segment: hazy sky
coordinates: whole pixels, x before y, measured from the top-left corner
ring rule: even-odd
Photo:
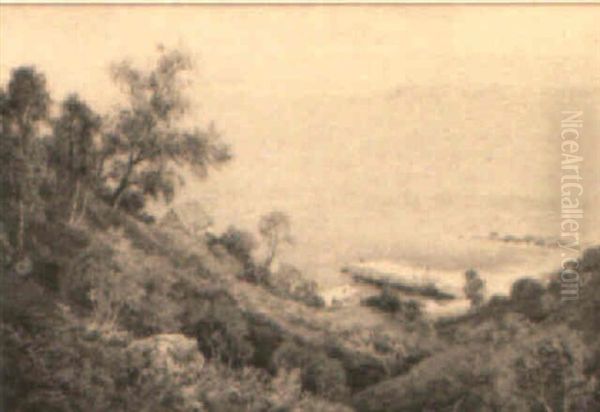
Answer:
[[[560,154],[560,111],[584,105],[589,133],[585,144],[588,175],[586,190],[590,211],[598,205],[598,170],[600,145],[591,125],[595,121],[600,83],[600,7],[405,6],[266,7],[114,6],[0,6],[0,80],[5,83],[13,66],[33,63],[46,74],[55,101],[75,90],[101,111],[109,110],[119,99],[107,73],[110,63],[126,58],[143,65],[154,59],[157,44],[181,48],[194,56],[198,67],[189,93],[194,104],[194,118],[203,123],[213,119],[235,151],[236,160],[205,183],[188,183],[178,202],[201,199],[222,226],[230,222],[252,228],[261,214],[276,207],[291,214],[298,243],[288,257],[313,271],[334,272],[340,263],[362,256],[432,260],[460,256],[457,265],[509,258],[473,250],[474,245],[463,239],[493,231],[553,235],[558,233]],[[584,235],[598,241],[600,229],[590,220]]]

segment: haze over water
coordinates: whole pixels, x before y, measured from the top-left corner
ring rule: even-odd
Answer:
[[[581,234],[584,244],[600,241],[599,139],[597,129],[600,62],[598,47],[600,33],[593,15],[576,8],[545,9],[542,20],[534,8],[456,7],[411,8],[235,7],[138,7],[133,14],[117,6],[90,13],[91,7],[40,8],[4,7],[0,21],[1,79],[4,84],[13,66],[33,63],[46,74],[55,100],[75,90],[99,110],[111,108],[119,97],[107,74],[110,63],[128,57],[141,64],[153,56],[157,44],[185,49],[197,57],[198,69],[189,91],[195,109],[192,121],[214,121],[234,150],[235,160],[203,182],[189,180],[176,204],[199,200],[215,218],[218,230],[232,224],[253,230],[260,216],[275,208],[289,213],[297,242],[281,258],[291,261],[324,284],[340,283],[339,267],[359,259],[387,260],[454,270],[474,267],[493,277],[523,275],[555,268],[561,263],[556,250],[500,244],[480,240],[492,233],[557,237],[560,229],[560,111],[582,106],[587,133],[583,138],[586,218]],[[56,26],[42,33],[34,29],[41,24]],[[496,286],[505,283],[497,278],[489,280]]]

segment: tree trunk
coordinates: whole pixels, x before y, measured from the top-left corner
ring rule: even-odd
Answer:
[[[17,183],[18,187],[18,224],[16,244],[16,253],[18,258],[20,259],[24,256],[25,236],[25,201],[26,197],[25,194],[29,187],[29,166],[28,162],[30,133],[31,133],[31,127],[27,121],[29,113],[29,109],[27,109],[23,115],[18,121],[19,130],[21,135],[19,146],[20,153],[19,153],[22,164],[22,171],[24,171],[24,175],[20,177],[20,181]]]
[[[20,118],[17,119],[17,123],[20,137],[18,147],[18,159],[16,165],[24,175],[19,176],[18,171],[16,174],[15,184],[17,188],[16,198],[18,203],[18,208],[16,242],[16,256],[20,259],[24,256],[25,248],[25,224],[26,217],[25,215],[26,201],[31,205],[27,191],[31,189],[29,186],[30,182],[29,170],[30,140],[32,133],[32,126],[29,120],[29,108],[27,108]]]
[[[129,180],[135,164],[140,161],[138,159],[134,160],[133,154],[130,154],[127,169],[120,182],[117,188],[113,194],[111,200],[112,209],[116,209],[119,205],[122,196],[124,192],[129,186]]]
[[[274,236],[269,243],[269,251],[266,259],[265,260],[264,267],[271,271],[271,267],[276,254],[278,243],[278,241],[277,236]]]
[[[121,181],[119,185],[113,194],[111,200],[111,204],[113,209],[117,209],[121,200],[121,198],[125,190],[128,186],[128,178],[124,177]]]

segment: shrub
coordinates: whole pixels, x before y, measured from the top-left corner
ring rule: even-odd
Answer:
[[[157,405],[153,407],[165,410],[196,410],[200,408],[198,389],[196,383],[203,373],[204,360],[198,349],[195,339],[186,337],[180,334],[160,334],[145,338],[132,341],[126,348],[126,362],[128,383],[136,390],[136,396],[131,398],[133,404],[129,406],[129,410],[142,410],[144,399],[157,399]],[[142,403],[138,407],[134,402]]]
[[[402,312],[407,321],[414,321],[422,317],[421,305],[417,301],[413,300],[409,300],[403,303]]]
[[[258,244],[254,235],[250,232],[238,229],[233,226],[229,226],[227,230],[219,236],[210,236],[208,240],[209,246],[215,254],[218,250],[217,246],[223,248],[225,252],[233,257],[242,265],[242,269],[238,276],[243,279],[255,283],[261,281],[267,274],[261,267],[255,264],[252,255],[253,251],[257,248]]]
[[[374,307],[382,311],[393,314],[400,315],[405,320],[412,322],[420,319],[422,315],[421,306],[417,301],[411,299],[406,301],[401,300],[398,295],[389,288],[383,288],[379,295],[372,296],[364,300],[363,304],[367,306]]]
[[[181,412],[201,409],[197,383],[203,374],[202,356],[198,353],[195,340],[178,335],[158,335],[136,341],[126,332],[91,324],[86,320],[77,318],[64,308],[61,317],[49,327],[34,334],[26,334],[11,326],[2,325],[0,333],[10,369],[4,370],[2,384],[5,410],[24,411],[132,411]]]
[[[561,326],[535,334],[528,338],[514,341],[502,355],[493,360],[499,377],[495,388],[501,398],[511,400],[507,407],[514,411],[517,405],[526,406],[528,410],[556,410],[573,411],[596,410],[592,405],[594,392],[597,391],[597,383],[586,378],[584,374],[584,361],[588,351],[577,333],[565,327]]]
[[[135,339],[126,332],[90,324],[88,319],[79,319],[63,307],[52,320],[45,309],[45,319],[37,319],[37,329],[29,331],[5,322],[0,323],[0,340],[4,361],[1,373],[2,401],[0,409],[25,412],[126,411],[176,412],[199,411],[223,412],[280,410],[301,411],[342,411],[344,407],[301,393],[301,383],[298,374],[282,374],[273,380],[262,370],[245,367],[232,369],[218,361],[203,362],[200,354],[196,352],[196,341],[180,335],[156,335],[142,339]],[[31,311],[31,306],[25,306],[22,311]]]
[[[252,260],[251,256],[252,252],[258,245],[254,235],[250,232],[238,229],[233,226],[229,226],[227,230],[218,237],[212,240],[213,245],[218,244],[223,246],[227,252],[237,259],[242,263],[250,262]]]
[[[199,347],[207,358],[220,360],[232,367],[240,367],[248,363],[254,354],[254,348],[250,340],[249,327],[243,315],[229,296],[220,294],[207,301],[203,302],[197,310],[196,319],[191,332],[198,339]]]
[[[13,395],[4,399],[6,410],[39,411],[113,410],[126,402],[126,391],[118,383],[126,381],[126,371],[121,366],[126,364],[122,348],[102,340],[102,334],[90,329],[64,312],[62,317],[58,318],[44,329],[32,334],[22,333],[17,326],[2,325],[2,346],[9,352],[4,355],[15,364],[7,365],[10,369],[5,371],[11,376],[9,381],[3,380],[3,389],[9,388],[7,392]]]
[[[96,236],[94,242],[74,259],[65,275],[63,293],[69,303],[82,315],[91,316],[94,322],[113,324],[126,328],[136,335],[145,336],[154,333],[176,332],[181,328],[177,318],[183,309],[179,302],[171,297],[171,291],[176,280],[186,276],[185,269],[176,270],[167,257],[146,254],[126,239],[120,231],[110,231]]]
[[[544,318],[546,314],[544,308],[542,298],[545,292],[545,288],[539,281],[528,278],[524,278],[516,281],[512,286],[510,296],[516,312],[521,313],[526,316],[531,320],[538,321]]]
[[[301,378],[303,388],[328,399],[338,400],[343,398],[347,393],[346,378],[346,374],[342,364],[339,360],[331,358],[322,353],[317,352],[308,359],[308,363],[302,370]]]
[[[385,312],[392,313],[397,313],[401,308],[401,302],[397,295],[388,288],[384,288],[379,295],[372,296],[364,300],[364,304],[368,306],[377,308]]]
[[[289,264],[282,264],[278,271],[274,273],[270,273],[266,280],[267,285],[272,291],[281,296],[292,299],[313,307],[324,307],[325,303],[319,294],[316,282],[304,278],[302,272],[294,266]]]
[[[590,248],[584,251],[583,255],[580,262],[580,269],[583,271],[593,271],[600,272],[600,246]]]
[[[301,368],[306,361],[308,356],[307,351],[293,341],[287,340],[282,343],[273,354],[271,361],[275,370],[291,370],[297,368]]]
[[[279,374],[282,371],[290,371],[296,369],[301,369],[301,376],[302,388],[325,398],[336,400],[342,399],[348,392],[346,381],[346,372],[341,362],[328,356],[321,350],[301,346],[291,341],[286,341],[280,345],[273,355],[272,362]]]
[[[254,348],[254,353],[251,362],[254,367],[263,368],[271,372],[275,371],[272,361],[273,354],[281,344],[284,338],[278,325],[271,321],[260,316],[255,316],[246,314],[248,320],[249,330],[249,334],[248,338]]]

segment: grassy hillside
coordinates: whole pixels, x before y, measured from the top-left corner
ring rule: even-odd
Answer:
[[[100,206],[91,211],[86,222],[76,226],[41,224],[36,229],[36,246],[31,273],[23,275],[12,271],[2,273],[2,296],[3,400],[7,410],[269,410],[278,407],[324,410],[332,406],[325,400],[319,400],[301,390],[301,381],[292,373],[275,373],[267,368],[268,359],[260,360],[257,349],[267,348],[257,343],[270,332],[275,343],[286,338],[285,323],[240,303],[244,296],[259,293],[257,288],[250,290],[235,287],[239,264],[230,256],[216,258],[206,244],[141,223],[122,213]],[[168,335],[179,337],[174,342],[193,340],[199,357],[194,363],[181,365],[182,371],[164,374],[151,363],[135,362],[130,353],[138,341]],[[151,389],[158,384],[160,391]]]
[[[353,408],[360,411],[484,410],[593,410],[597,405],[598,354],[593,350],[598,328],[598,249],[590,249],[581,259],[584,283],[578,303],[561,303],[558,280],[539,288],[533,280],[515,284],[510,298],[494,298],[476,312],[432,324],[422,318],[411,321],[366,307],[326,309],[283,297],[264,285],[244,278],[244,263],[223,249],[171,227],[145,223],[98,203],[80,224],[70,225],[39,221],[34,227],[30,274],[6,270],[2,275],[3,399],[8,410],[233,410],[341,410]]]
[[[6,365],[3,376],[4,400],[9,410],[81,410],[93,404],[96,410],[134,410],[162,410],[157,405],[167,401],[166,410],[188,410],[194,402],[207,410],[221,410],[231,404],[232,410],[274,410],[278,407],[324,410],[333,402],[343,402],[330,407],[340,411],[351,393],[405,370],[408,364],[434,351],[435,341],[422,335],[425,325],[407,328],[366,308],[362,317],[348,317],[347,313],[327,310],[274,294],[270,288],[243,279],[243,263],[221,248],[211,247],[205,239],[192,237],[174,228],[143,223],[123,213],[99,203],[89,209],[86,219],[74,225],[39,222],[33,235],[32,271],[26,274],[9,271],[2,274],[2,338]],[[197,370],[185,370],[186,379],[169,376],[171,393],[154,392],[148,385],[156,384],[160,377],[151,363],[132,363],[129,352],[139,342],[153,337],[160,340],[165,335],[178,336],[180,341],[195,340],[203,365]],[[242,394],[230,400],[230,388],[239,388]],[[88,378],[71,380],[82,369]],[[215,390],[216,401],[204,399]],[[137,391],[148,394],[137,400]],[[277,388],[283,381],[290,387]]]

